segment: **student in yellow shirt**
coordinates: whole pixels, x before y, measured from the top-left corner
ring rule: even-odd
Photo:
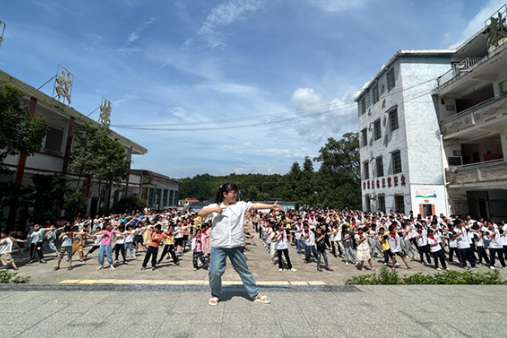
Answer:
[[[165,255],[167,254],[167,258],[165,259],[169,259],[169,254],[170,254],[173,260],[174,264],[179,266],[180,264],[178,259],[176,256],[174,246],[174,238],[173,229],[174,227],[171,223],[166,234],[168,236],[165,240],[165,245],[163,251],[157,264],[161,263]]]
[[[386,234],[384,228],[380,227],[379,231],[379,235],[378,237],[382,247],[384,259],[384,265],[388,265],[389,261],[393,260],[392,259],[392,252],[391,252],[389,243],[388,238],[389,233]]]

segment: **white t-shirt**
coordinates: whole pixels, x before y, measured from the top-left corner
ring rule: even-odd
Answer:
[[[0,254],[11,253],[12,251],[13,241],[8,237],[5,238],[0,240]]]
[[[465,249],[470,248],[470,240],[469,235],[467,230],[463,227],[464,228],[459,228],[461,229],[457,232],[462,232],[461,235],[457,236],[457,244],[459,249]]]
[[[436,239],[433,239],[428,237],[428,243],[430,246],[430,252],[436,252],[442,249],[440,245]],[[437,243],[437,245],[431,245],[434,244]]]
[[[278,238],[277,246],[276,249],[279,250],[287,249],[288,248],[287,243],[287,237],[284,231],[279,231],[275,234],[277,235],[281,233],[282,235],[279,237]]]
[[[501,243],[501,237],[498,229],[495,229],[493,230],[495,234],[494,236],[490,238],[490,242],[489,247],[493,249],[502,249],[503,247]],[[491,235],[491,231],[490,229],[490,233]]]
[[[226,207],[222,202],[221,207],[225,208],[221,214],[214,212],[207,217],[207,220],[211,220],[212,224],[211,241],[211,246],[218,248],[231,248],[241,246],[244,244],[245,240],[244,225],[245,215],[252,205],[251,202],[237,201]],[[203,209],[213,208],[218,205],[215,203],[204,207]]]
[[[310,246],[310,247],[315,245],[315,233],[314,235],[313,231],[310,230],[306,233],[303,231],[304,236],[309,235],[309,237],[307,238],[305,238],[305,245]]]
[[[391,252],[396,253],[401,251],[401,242],[402,238],[400,237],[398,233],[395,233],[395,237],[393,237],[390,235],[388,236],[388,240]]]

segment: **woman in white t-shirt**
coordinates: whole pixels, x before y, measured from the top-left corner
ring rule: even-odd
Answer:
[[[296,272],[297,270],[293,268],[290,260],[288,248],[287,243],[287,235],[283,227],[276,226],[276,231],[274,236],[275,236],[277,242],[276,247],[278,259],[279,272],[283,272],[283,266],[282,253],[286,259],[287,265],[287,270]]]
[[[479,224],[475,221],[472,227],[473,232],[470,234],[473,236],[478,255],[478,264],[483,265],[483,258],[487,266],[489,266],[490,262],[487,254],[484,247],[484,233],[480,228]]]
[[[207,217],[207,220],[211,220],[212,225],[211,242],[211,258],[209,272],[209,282],[211,290],[211,297],[209,301],[209,305],[216,306],[222,291],[221,277],[225,271],[227,256],[230,259],[235,269],[240,276],[248,294],[253,301],[266,304],[271,302],[268,297],[260,293],[252,274],[248,268],[244,254],[243,245],[245,240],[244,229],[244,220],[246,212],[261,209],[271,209],[277,211],[281,211],[285,209],[276,203],[272,204],[255,203],[240,201],[236,201],[238,190],[237,186],[232,183],[226,183],[219,188],[215,197],[215,203],[209,205],[200,210],[198,214],[201,217]]]

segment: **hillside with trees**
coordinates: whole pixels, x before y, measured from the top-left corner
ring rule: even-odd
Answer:
[[[329,137],[326,144],[319,150],[319,155],[312,159],[307,156],[302,163],[294,162],[290,169],[285,175],[275,174],[270,175],[260,174],[232,174],[225,176],[215,176],[207,174],[197,175],[191,178],[184,178],[180,187],[180,195],[182,199],[192,197],[202,201],[212,199],[219,185],[229,182],[235,183],[239,190],[239,199],[254,201],[279,200],[295,202],[300,205],[312,208],[319,207],[344,208],[361,208],[359,142],[357,133],[346,133],[339,141]],[[320,163],[320,168],[315,171],[313,162]]]

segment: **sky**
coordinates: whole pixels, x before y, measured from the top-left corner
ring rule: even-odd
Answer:
[[[54,76],[59,63],[74,74],[71,107],[87,115],[100,106],[103,97],[113,102],[110,128],[148,149],[148,154],[134,156],[132,168],[149,170],[177,178],[191,177],[197,174],[219,175],[257,173],[286,174],[295,160],[303,163],[305,156],[314,158],[330,136],[338,140],[346,132],[357,132],[357,109],[353,100],[359,91],[399,49],[442,49],[455,47],[484,27],[484,21],[503,5],[507,0],[352,0],[90,0],[84,1],[19,0],[2,2],[0,19],[7,24],[0,52],[0,69],[37,88]],[[51,96],[53,90],[51,82],[40,90]],[[99,119],[99,112],[90,117]]]

